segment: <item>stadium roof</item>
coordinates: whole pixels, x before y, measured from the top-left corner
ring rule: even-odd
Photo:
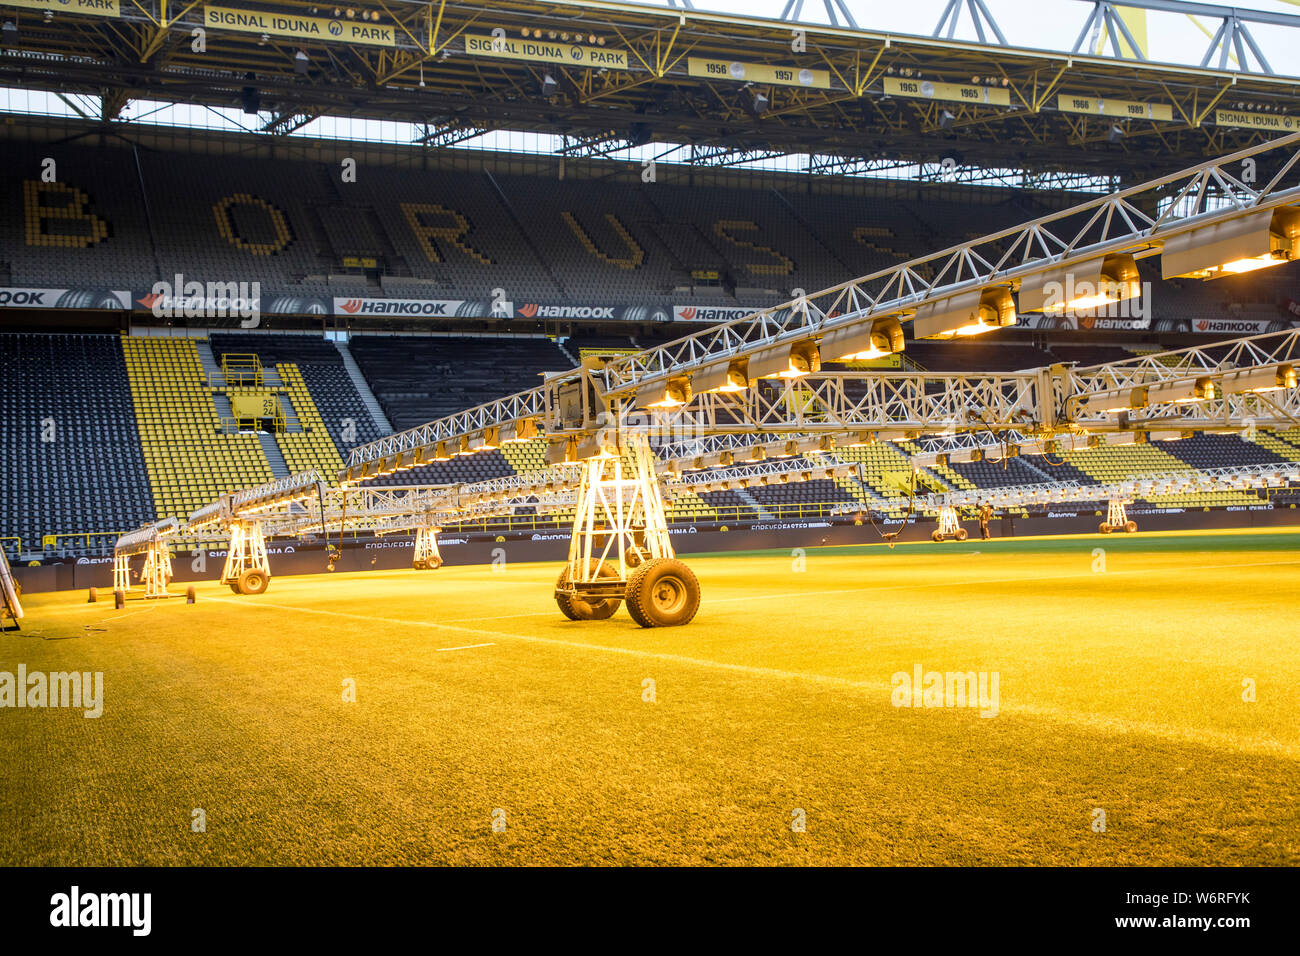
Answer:
[[[1060,51],[1013,46],[982,0],[950,0],[933,37],[880,32],[856,26],[850,4],[835,0],[821,4],[831,23],[809,24],[688,8],[687,0],[659,4],[496,0],[492,3],[386,1],[336,7],[313,0],[226,0],[220,5],[159,0],[56,0],[0,0],[4,29],[0,85],[100,96],[102,122],[120,125],[122,108],[132,99],[237,107],[264,114],[263,132],[283,136],[322,116],[368,117],[425,124],[429,146],[447,145],[495,128],[561,134],[571,155],[591,155],[652,142],[690,144],[693,163],[727,163],[794,152],[826,155],[823,172],[850,171],[855,160],[932,161],[946,155],[965,165],[1081,170],[1143,178],[1291,131],[1297,80],[1274,71],[1295,61],[1272,63],[1264,50],[1280,34],[1300,39],[1300,16],[1165,0],[1134,0],[1125,7],[1209,18],[1212,35],[1200,62],[1166,63],[1147,58],[1147,46],[1110,3],[1060,4],[1081,26],[1074,48]],[[804,4],[791,0],[782,12],[800,16]]]

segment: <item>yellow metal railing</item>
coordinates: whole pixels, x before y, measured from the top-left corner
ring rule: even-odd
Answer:
[[[264,382],[264,374],[259,355],[248,353],[227,353],[222,355],[220,366],[227,385],[243,385],[262,386]]]

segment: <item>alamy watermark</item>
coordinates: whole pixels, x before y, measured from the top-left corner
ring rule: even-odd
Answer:
[[[103,672],[28,672],[25,664],[19,664],[16,672],[0,671],[0,708],[61,708],[84,709],[84,718],[99,718],[103,712]]]
[[[154,316],[160,318],[239,318],[241,327],[252,328],[260,325],[260,282],[200,282],[196,280],[187,281],[182,273],[176,273],[172,282],[160,281],[154,284],[150,295],[145,301]]]
[[[900,671],[892,675],[891,703],[896,707],[935,708],[956,707],[979,708],[981,718],[997,717],[999,710],[999,694],[1000,672],[976,671],[953,672],[925,671],[921,663],[916,663],[911,673]]]

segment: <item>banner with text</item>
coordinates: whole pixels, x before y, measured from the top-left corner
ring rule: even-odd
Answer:
[[[885,77],[882,82],[884,92],[889,95],[982,105],[1010,106],[1010,90],[979,85],[936,82],[925,80],[914,80]]]
[[[83,289],[53,289],[0,287],[0,308],[77,309],[112,310],[124,310],[130,307],[130,293],[126,291]]]
[[[326,41],[365,45],[392,47],[396,45],[395,30],[393,26],[364,21],[303,15],[296,13],[280,13],[206,5],[203,9],[203,22],[205,27],[212,29],[285,37],[306,41]]]
[[[628,70],[627,51],[586,45],[573,45],[561,42],[483,35],[465,34],[465,50],[468,55],[526,61],[562,64],[579,68]]]
[[[462,316],[465,300],[435,300],[384,298],[354,298],[334,297],[333,309],[335,316],[372,317],[426,317],[433,318]]]
[[[788,66],[781,66],[695,57],[688,57],[688,76],[750,83],[793,86],[820,89],[831,89],[830,71]]]
[[[27,9],[101,17],[115,18],[120,17],[120,0],[0,0],[0,6],[17,7]]]
[[[1173,111],[1171,105],[1160,103],[1154,103],[1097,97],[1074,93],[1058,94],[1057,101],[1057,109],[1062,112],[1102,116],[1120,119],[1143,119],[1168,122],[1173,121]]]

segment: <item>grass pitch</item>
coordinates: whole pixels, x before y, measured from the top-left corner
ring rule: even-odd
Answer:
[[[103,671],[105,712],[96,720],[70,710],[0,709],[0,864],[365,864],[718,863],[741,864],[1300,864],[1300,529],[1292,533],[1119,536],[845,548],[689,558],[705,594],[697,621],[684,629],[640,630],[622,611],[608,622],[567,622],[550,596],[558,564],[279,578],[258,598],[203,584],[197,601],[86,605],[84,592],[29,596],[23,633],[0,635],[0,671]],[[975,709],[893,707],[891,676],[923,669],[998,673],[999,715],[987,720]],[[192,830],[195,808],[205,811],[206,831]],[[1257,700],[1243,701],[1244,679],[1254,680]],[[356,703],[343,701],[344,681],[355,681]]]

